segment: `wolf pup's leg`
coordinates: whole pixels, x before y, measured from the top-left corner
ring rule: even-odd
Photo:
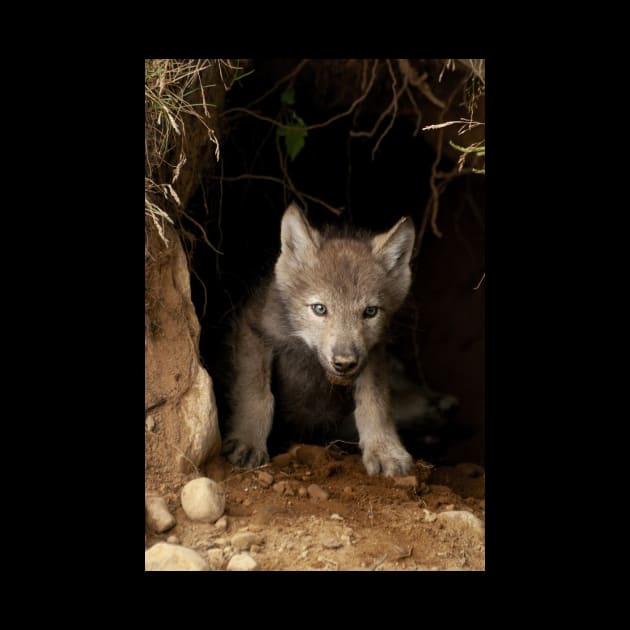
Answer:
[[[403,446],[397,433],[391,410],[386,356],[382,350],[375,349],[374,354],[357,380],[355,394],[355,419],[359,435],[360,446],[363,454],[362,459],[369,475],[381,473],[386,476],[405,474],[413,468],[413,459]]]
[[[229,433],[226,437],[222,451],[233,465],[250,468],[260,466],[268,461],[267,440],[272,424],[274,409],[274,399],[271,390],[271,375],[272,349],[265,343],[263,338],[244,319],[240,323],[236,332],[233,362],[235,369],[235,376],[230,393],[232,408],[232,414]]]

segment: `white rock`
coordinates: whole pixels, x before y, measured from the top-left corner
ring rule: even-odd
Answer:
[[[257,561],[247,553],[241,553],[233,556],[230,560],[227,566],[227,571],[254,571],[259,570],[259,565]]]
[[[247,550],[252,546],[250,545],[259,544],[261,541],[260,536],[254,533],[248,532],[239,532],[232,537],[230,542],[233,548],[238,551],[243,550]]]
[[[227,518],[226,516],[223,516],[215,522],[215,527],[217,531],[224,532],[227,530],[228,525]]]
[[[223,551],[220,549],[209,549],[207,552],[208,565],[209,564],[211,570],[219,570],[223,567],[224,561]]]
[[[445,511],[438,514],[438,520],[445,524],[456,525],[466,528],[478,534],[483,534],[484,530],[483,522],[473,514],[464,510],[454,510],[452,511]]]
[[[211,454],[215,451],[220,441],[218,426],[217,411],[212,380],[207,372],[203,367],[199,366],[197,372],[196,378],[189,390],[180,400],[179,404],[180,414],[188,428],[189,432],[187,439],[187,448],[179,463],[180,470],[185,471],[190,470],[190,461],[198,465]]]
[[[162,438],[153,441],[153,446],[148,454],[149,467],[166,465],[184,472],[191,472],[220,450],[221,441],[218,424],[218,416],[212,380],[200,363],[198,356],[198,339],[200,326],[191,297],[189,264],[180,239],[168,226],[167,235],[170,244],[159,264],[147,265],[145,277],[147,292],[151,297],[150,320],[159,324],[161,334],[151,334],[148,326],[145,335],[145,401],[156,401],[165,398],[165,404],[160,409],[155,428],[163,431]],[[156,437],[154,433],[148,431],[147,436]]]
[[[165,500],[159,496],[147,496],[145,499],[146,521],[149,528],[156,533],[161,533],[173,527],[177,523],[174,517],[169,511]]]
[[[173,544],[178,545],[180,542],[177,536],[173,535],[169,535],[166,541],[166,542],[170,544]]]
[[[209,571],[208,563],[194,550],[182,546],[159,542],[145,552],[145,571]]]
[[[222,516],[225,508],[225,491],[221,485],[210,479],[205,477],[195,479],[187,483],[182,490],[181,495],[182,507],[187,515],[191,520],[209,523],[213,523]]]

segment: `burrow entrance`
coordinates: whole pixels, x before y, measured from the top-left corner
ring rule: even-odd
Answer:
[[[189,245],[192,296],[201,324],[200,354],[214,381],[220,418],[225,408],[223,376],[225,372],[223,338],[237,307],[261,278],[271,270],[279,249],[280,216],[291,200],[303,206],[314,225],[345,220],[357,226],[379,231],[389,228],[404,214],[412,217],[419,231],[426,213],[432,213],[432,172],[452,175],[433,181],[440,186],[449,181],[441,192],[435,226],[442,236],[435,235],[428,218],[414,266],[414,281],[409,299],[395,326],[392,347],[411,380],[424,380],[434,390],[455,395],[460,401],[459,414],[444,426],[426,428],[424,440],[416,446],[415,455],[436,463],[484,462],[484,282],[484,175],[470,172],[455,176],[458,154],[445,140],[442,158],[436,161],[436,134],[421,131],[423,124],[436,120],[435,107],[430,101],[413,103],[400,94],[395,112],[382,116],[392,102],[393,93],[387,64],[379,63],[370,92],[350,114],[344,115],[362,93],[358,83],[372,81],[372,62],[344,60],[311,62],[283,82],[301,64],[300,60],[251,60],[253,72],[236,82],[226,95],[222,119],[221,157],[217,169],[199,185],[182,225],[198,236],[200,223],[208,238]],[[339,118],[292,140],[293,150],[304,141],[293,160],[287,155],[289,143],[269,121],[283,118],[310,125]],[[438,83],[439,64],[427,65],[427,85],[433,86],[437,102],[452,91],[455,79]],[[456,117],[466,110],[467,87],[453,97],[449,114]]]

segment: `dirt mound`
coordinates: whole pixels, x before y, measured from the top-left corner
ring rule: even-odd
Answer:
[[[414,474],[400,478],[371,477],[366,474],[360,456],[332,452],[320,447],[303,445],[277,457],[268,465],[252,471],[236,470],[222,457],[213,458],[204,471],[207,476],[223,483],[226,490],[226,523],[220,519],[216,524],[194,523],[185,516],[176,492],[166,496],[177,523],[174,529],[159,535],[147,534],[146,548],[175,535],[182,545],[194,549],[206,558],[210,549],[216,563],[217,550],[221,550],[223,559],[218,568],[225,569],[230,557],[243,550],[232,542],[236,533],[247,531],[255,533],[249,551],[263,570],[485,570],[484,516],[485,510],[483,469],[476,465],[436,468],[417,460]]]

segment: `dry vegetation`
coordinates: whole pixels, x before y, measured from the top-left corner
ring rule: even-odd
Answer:
[[[188,173],[203,169],[203,165],[190,164],[190,160],[199,161],[198,148],[204,144],[211,148],[217,163],[220,157],[220,147],[217,120],[219,107],[222,103],[224,92],[245,75],[244,65],[235,60],[209,59],[178,60],[174,59],[146,59],[145,64],[145,213],[147,229],[155,228],[162,239],[166,243],[165,224],[175,225],[177,221],[185,212],[186,203],[193,192],[192,178],[190,174],[185,178],[184,166],[188,163]]]

